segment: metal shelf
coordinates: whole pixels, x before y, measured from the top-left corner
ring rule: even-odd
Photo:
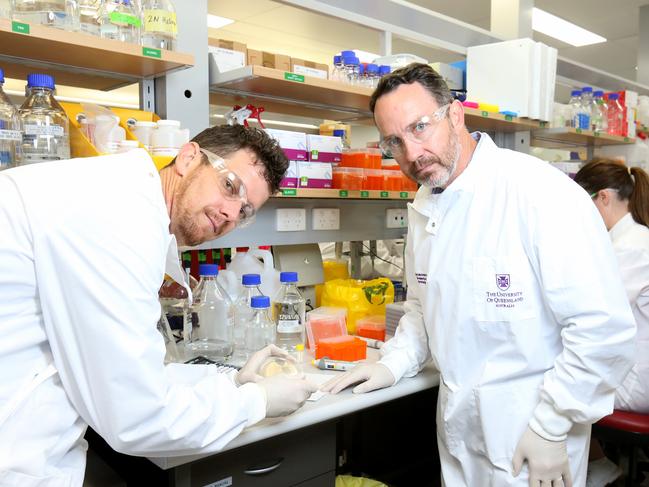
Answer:
[[[602,133],[570,128],[553,128],[549,129],[533,131],[530,145],[538,147],[551,148],[566,148],[571,147],[621,145],[635,143],[635,139],[627,137],[617,136]]]
[[[49,27],[0,19],[0,58],[7,77],[25,79],[27,74],[35,71],[54,75],[57,84],[101,90],[109,90],[144,79],[157,77],[195,65],[193,55],[169,51],[144,48],[139,45],[101,38],[78,32],[69,32]]]
[[[287,112],[284,107],[298,107],[300,115],[344,121],[371,120],[373,116],[369,110],[369,101],[373,89],[351,86],[335,81],[299,75],[261,66],[246,66],[223,73],[215,73],[213,68],[210,74],[210,92],[219,96],[211,96],[211,102],[220,105],[231,105],[233,101],[240,104],[243,102],[263,105],[267,111]]]
[[[370,190],[355,190],[333,189],[326,189],[286,188],[273,197],[280,198],[299,198],[322,199],[351,199],[374,200],[410,200],[414,199],[416,192],[400,191]]]

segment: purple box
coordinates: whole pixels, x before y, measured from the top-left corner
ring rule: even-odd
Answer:
[[[328,163],[299,161],[297,164],[297,168],[298,184],[300,188],[323,188],[328,189],[332,187],[332,165]]]
[[[315,162],[336,163],[341,161],[341,155],[343,147],[341,137],[325,136],[308,134],[306,135],[307,143],[307,147],[310,161]]]
[[[307,160],[307,149],[306,134],[302,132],[298,132],[274,129],[265,129],[266,132],[277,141],[288,159],[294,161]]]
[[[280,188],[297,188],[298,184],[297,165],[296,161],[289,161],[289,166],[283,178],[280,182]]]

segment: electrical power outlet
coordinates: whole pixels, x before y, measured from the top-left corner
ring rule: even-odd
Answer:
[[[285,208],[285,209],[276,209],[276,228],[278,232],[287,231],[306,231],[306,210],[303,208]]]
[[[340,210],[337,208],[314,208],[312,212],[312,222],[313,230],[340,230]]]
[[[407,213],[407,209],[403,208],[396,209],[386,209],[386,228],[406,228],[408,225]]]

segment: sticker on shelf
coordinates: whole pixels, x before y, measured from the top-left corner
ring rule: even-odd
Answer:
[[[161,51],[162,50],[148,47],[143,47],[142,50],[142,55],[144,56],[156,58],[160,59],[162,57],[161,55]]]
[[[18,21],[12,21],[12,32],[24,34],[30,34],[30,25],[26,23],[16,22]]]
[[[284,75],[285,80],[297,82],[304,83],[305,79],[306,78],[302,75],[294,74],[296,73],[285,72]]]

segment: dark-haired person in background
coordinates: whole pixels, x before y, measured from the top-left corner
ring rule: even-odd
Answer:
[[[503,486],[565,487],[585,485],[590,425],[613,410],[614,390],[631,367],[635,325],[616,267],[612,247],[592,202],[576,184],[544,162],[525,154],[498,148],[486,133],[467,132],[462,104],[453,99],[443,79],[428,65],[412,64],[382,78],[369,103],[382,138],[381,147],[391,152],[404,172],[422,185],[408,211],[408,234],[405,259],[408,296],[396,336],[383,346],[379,363],[358,366],[322,388],[334,392],[360,382],[353,391],[364,392],[392,385],[402,377],[415,375],[430,358],[440,372],[437,429],[443,484],[449,487]]]
[[[256,353],[237,375],[218,374],[211,365],[164,364],[165,344],[156,327],[161,311],[157,293],[166,274],[183,284],[177,246],[195,245],[220,236],[252,220],[255,213],[277,189],[288,163],[279,146],[261,130],[226,126],[207,129],[181,148],[173,163],[159,173],[146,151],[136,150],[122,154],[43,163],[0,172],[0,415],[0,486],[80,487],[83,482],[87,444],[83,437],[88,424],[118,452],[135,455],[170,456],[217,451],[247,427],[267,416],[286,415],[300,407],[317,387],[307,381],[274,377],[261,380],[255,370],[268,355],[283,353],[273,345]]]
[[[619,161],[608,159],[596,159],[583,166],[575,176],[575,181],[587,191],[601,215],[612,242],[618,262],[622,279],[637,325],[637,340],[636,363],[615,393],[615,409],[649,414],[649,177],[643,169],[636,167],[628,167]],[[592,441],[587,480],[589,487],[602,487],[614,481],[621,473],[619,467],[606,458],[598,442]]]

